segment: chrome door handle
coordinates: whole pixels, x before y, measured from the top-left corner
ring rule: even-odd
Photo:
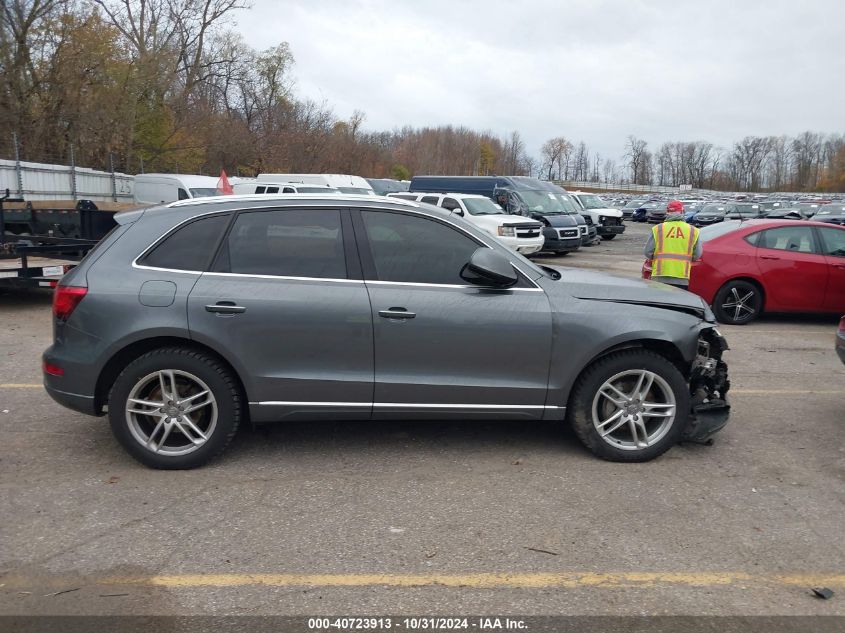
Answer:
[[[411,319],[415,318],[416,314],[408,311],[404,308],[400,307],[393,307],[386,310],[379,311],[378,316],[389,319]]]
[[[208,312],[225,315],[239,314],[247,311],[245,307],[236,305],[234,302],[228,301],[221,301],[212,305],[206,305],[204,309]]]

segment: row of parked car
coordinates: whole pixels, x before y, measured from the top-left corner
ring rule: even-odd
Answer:
[[[760,218],[802,220],[811,219],[836,224],[845,225],[845,201],[801,201],[771,200],[747,202],[698,200],[683,201],[685,205],[685,221],[699,227],[707,226],[728,220],[743,220]],[[660,199],[638,200],[627,201],[622,208],[624,216],[634,222],[660,223],[665,219],[667,200]]]
[[[533,178],[516,176],[418,176],[407,182],[384,179],[367,180],[349,175],[263,174],[254,179],[240,180],[233,185],[234,192],[239,194],[322,193],[378,195],[375,186],[382,195],[435,205],[463,217],[519,253],[526,255],[547,252],[563,255],[597,243],[602,239],[611,239],[625,231],[622,211],[610,206],[594,193],[569,192],[553,183]]]

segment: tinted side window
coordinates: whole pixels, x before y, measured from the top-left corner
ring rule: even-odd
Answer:
[[[257,194],[261,194],[265,193],[266,186],[257,186],[255,190],[256,195]]]
[[[309,209],[281,209],[270,211],[248,212],[239,214],[229,234],[214,269],[218,271],[246,274],[343,279],[347,275],[339,210]]]
[[[761,237],[758,242],[758,247],[804,253],[811,253],[815,252],[812,231],[811,227],[793,226],[770,229],[763,231]]]
[[[363,211],[362,216],[379,280],[421,283],[466,285],[459,273],[471,256],[482,245],[455,229],[431,219],[389,212]]]
[[[147,266],[189,271],[201,271],[205,270],[211,256],[219,238],[229,221],[229,214],[218,214],[213,216],[202,218],[184,225],[168,236],[149,253],[140,263]]]
[[[190,198],[186,190],[182,188],[178,188],[178,200],[185,200]]]
[[[439,201],[439,196],[423,196],[420,201],[424,203],[432,204],[433,205],[437,205]]]
[[[268,186],[266,189],[266,193],[268,194],[277,193],[279,192],[279,187]]]
[[[460,209],[460,205],[456,199],[447,197],[443,201],[441,204],[442,207],[451,211],[453,211],[456,209]]]
[[[291,187],[285,187],[283,191],[283,193],[296,193],[296,191]]]
[[[823,249],[824,254],[839,257],[845,257],[845,230],[841,230],[832,228],[819,228],[822,237]]]

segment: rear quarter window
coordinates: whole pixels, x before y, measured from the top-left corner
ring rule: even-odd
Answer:
[[[168,235],[140,260],[140,264],[146,266],[186,271],[203,271],[207,268],[219,239],[227,225],[230,217],[230,213],[224,213],[197,219],[184,224]]]

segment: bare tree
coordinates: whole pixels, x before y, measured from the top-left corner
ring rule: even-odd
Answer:
[[[565,137],[555,137],[545,142],[541,149],[543,160],[543,166],[547,173],[547,179],[552,181],[555,174],[555,168],[557,168],[557,179],[566,178],[563,169],[563,165],[568,164],[568,160],[573,148],[571,143]]]
[[[651,157],[647,149],[647,142],[630,135],[627,140],[626,151],[625,155],[628,160],[628,164],[631,175],[631,179],[634,184],[648,184],[650,177],[650,164]]]

